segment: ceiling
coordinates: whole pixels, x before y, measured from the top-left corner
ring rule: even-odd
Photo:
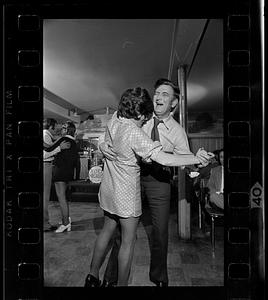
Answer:
[[[50,101],[66,108],[75,107],[81,116],[85,116],[91,113],[104,113],[106,107],[116,109],[120,96],[127,88],[141,86],[147,89],[152,93],[154,82],[159,78],[164,77],[177,81],[177,68],[182,65],[186,65],[187,81],[187,100],[189,113],[196,111],[212,111],[222,113],[223,101],[223,25],[221,19],[212,19],[208,21],[204,19],[45,19],[44,24],[44,87]],[[55,112],[44,105],[44,116],[55,116]]]

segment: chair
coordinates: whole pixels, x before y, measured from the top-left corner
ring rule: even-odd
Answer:
[[[203,225],[204,216],[205,198],[206,195],[208,191],[206,186],[208,181],[208,179],[203,178],[199,178],[197,185],[198,187],[196,191],[196,195],[198,200],[198,223],[199,229],[202,229]]]
[[[215,254],[215,220],[224,217],[224,213],[221,209],[217,209],[217,208],[211,206],[209,202],[209,190],[207,186],[206,187],[206,183],[203,178],[202,180],[201,178],[200,187],[200,193],[201,201],[200,206],[202,202],[203,203],[205,211],[210,218],[211,224],[211,230],[210,234],[211,240],[213,257]]]

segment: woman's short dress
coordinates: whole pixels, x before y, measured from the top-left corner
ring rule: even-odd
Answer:
[[[112,161],[105,158],[103,175],[99,192],[99,200],[101,208],[106,211],[124,218],[140,216],[142,212],[141,205],[140,169],[139,162],[141,157],[148,162],[163,148],[159,142],[153,142],[144,131],[135,124],[131,119],[119,118],[118,119],[115,113],[108,124],[105,136],[105,141],[111,143],[117,155],[116,159]]]
[[[74,171],[77,165],[77,164],[79,157],[76,141],[73,138],[68,136],[64,136],[62,139],[71,143],[71,147],[68,149],[64,149],[55,156],[53,168],[52,177],[53,182],[66,182],[74,180]]]

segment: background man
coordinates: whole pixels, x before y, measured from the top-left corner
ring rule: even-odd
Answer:
[[[60,145],[50,152],[46,152],[44,147],[43,154],[43,210],[43,231],[49,231],[57,229],[57,227],[50,224],[49,217],[48,206],[50,197],[52,177],[52,171],[54,156],[58,153],[63,149],[67,149],[70,148],[70,142],[63,141]],[[54,137],[56,133],[56,128],[57,120],[50,118],[46,118],[43,123],[43,139],[44,145],[52,145],[54,141]]]

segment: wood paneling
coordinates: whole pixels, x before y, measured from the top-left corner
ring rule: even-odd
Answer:
[[[220,149],[224,147],[224,140],[222,135],[206,135],[190,134],[188,135],[190,147],[192,152],[194,153],[198,152],[197,151],[200,147],[204,147],[204,149],[211,152],[215,150]]]

